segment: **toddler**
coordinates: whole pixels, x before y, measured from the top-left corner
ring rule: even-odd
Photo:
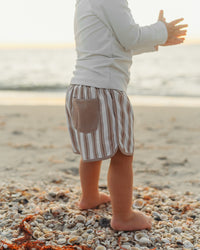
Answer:
[[[94,208],[103,203],[111,201],[112,211],[111,227],[115,230],[131,231],[134,230],[151,229],[152,218],[137,210],[133,210],[132,205],[133,177],[133,167],[132,167],[134,148],[134,114],[132,106],[126,92],[130,77],[130,68],[132,64],[132,56],[151,51],[158,51],[159,46],[166,46],[180,44],[184,42],[184,36],[186,36],[186,24],[176,25],[184,19],[181,18],[168,23],[165,21],[163,10],[160,11],[158,21],[153,24],[141,27],[135,22],[129,9],[127,0],[76,0],[74,20],[74,30],[77,56],[76,65],[70,84],[67,88],[66,95],[66,113],[68,129],[71,139],[73,152],[81,155],[80,164],[79,168],[82,193],[79,204],[79,209],[85,209]],[[110,196],[98,190],[98,184],[102,160],[110,158],[110,164],[107,179]]]

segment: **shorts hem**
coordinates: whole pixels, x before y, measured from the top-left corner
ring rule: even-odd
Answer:
[[[110,158],[115,155],[118,149],[120,149],[120,150],[124,155],[131,156],[134,154],[134,149],[132,153],[128,153],[124,152],[124,150],[118,145],[117,147],[112,154],[105,156],[100,158],[90,159],[83,160],[83,157],[82,160],[84,162],[92,162],[96,161],[105,160]],[[82,155],[80,154],[82,153],[75,151],[77,152],[73,151],[74,153]]]

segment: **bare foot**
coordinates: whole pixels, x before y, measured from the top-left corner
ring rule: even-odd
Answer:
[[[111,220],[111,226],[114,230],[123,231],[132,231],[137,230],[150,229],[152,225],[152,219],[151,217],[146,215],[140,211],[134,209],[128,218],[124,220],[115,218],[113,217]]]
[[[98,205],[109,202],[111,200],[109,195],[100,192],[98,197],[95,199],[88,200],[87,198],[87,200],[83,198],[81,198],[80,203],[79,201],[79,205],[78,203],[80,209],[85,209],[96,208]]]

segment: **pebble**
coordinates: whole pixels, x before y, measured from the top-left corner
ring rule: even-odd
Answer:
[[[99,225],[102,227],[106,227],[110,226],[110,220],[106,218],[101,218],[99,221]]]
[[[182,232],[182,228],[180,227],[175,227],[174,229],[174,233],[175,232],[180,234]]]

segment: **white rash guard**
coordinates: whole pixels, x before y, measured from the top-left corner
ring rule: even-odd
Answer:
[[[75,68],[70,83],[73,84],[87,85],[99,88],[116,89],[122,91],[126,91],[130,78],[130,68],[132,64],[132,57],[135,55],[152,51],[157,51],[155,47],[157,45],[163,44],[167,41],[168,35],[167,29],[165,25],[161,20],[153,24],[141,27],[135,22],[129,9],[127,0],[76,0],[74,19],[74,32],[77,56]]]

